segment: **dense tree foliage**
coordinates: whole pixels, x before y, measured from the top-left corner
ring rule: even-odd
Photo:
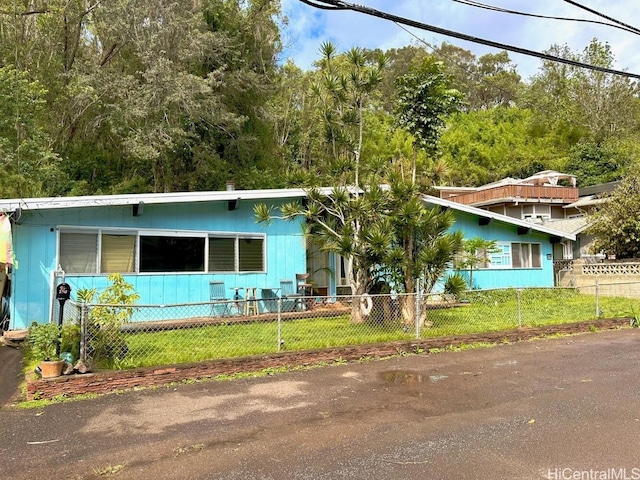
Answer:
[[[640,258],[640,166],[634,165],[625,176],[618,187],[608,196],[607,201],[600,204],[590,216],[590,226],[587,232],[594,235],[593,254],[602,252],[618,259],[635,259]]]
[[[536,131],[531,123],[535,113],[528,109],[498,106],[491,109],[460,113],[450,119],[448,129],[444,132],[441,144],[442,158],[446,160],[451,168],[450,183],[459,186],[476,186],[496,181],[506,177],[524,178],[544,169],[564,169],[563,151],[558,150],[553,138]]]
[[[258,186],[271,177],[256,172],[277,168],[273,163],[273,126],[265,106],[274,93],[273,85],[277,75],[276,57],[279,50],[278,4],[269,0],[207,0],[200,2],[165,2],[161,0],[73,1],[52,0],[42,10],[29,8],[26,3],[1,0],[0,8],[0,65],[12,64],[31,81],[38,81],[45,91],[46,110],[40,129],[52,139],[52,148],[62,159],[58,166],[66,182],[49,184],[50,194],[220,189],[229,178],[248,188]],[[21,115],[18,103],[13,116]]]
[[[522,177],[549,167],[577,175],[580,186],[620,178],[637,158],[640,109],[637,83],[626,78],[545,61],[536,75],[524,82],[505,51],[479,56],[449,43],[427,48],[413,45],[386,51],[357,48],[339,53],[332,44],[319,45],[321,56],[307,72],[290,63],[279,64],[281,18],[279,0],[202,0],[195,2],[167,2],[160,0],[52,0],[46,3],[0,0],[0,113],[0,161],[3,166],[2,196],[56,195],[222,189],[227,180],[234,180],[239,188],[266,188],[315,183],[329,185],[369,170],[388,176],[388,164],[414,171],[422,188],[438,183],[477,185],[508,176]],[[423,104],[421,95],[430,89],[418,76],[438,64],[442,91],[461,92],[463,101],[456,115],[445,105]],[[610,68],[615,62],[609,46],[594,39],[582,52],[573,52],[565,46],[551,45],[549,53]],[[424,147],[427,122],[443,133],[438,150]]]
[[[0,184],[0,195],[6,198],[21,196],[39,196],[47,193],[47,186],[56,183],[59,174],[59,158],[50,148],[50,139],[42,127],[44,125],[42,117],[45,111],[44,88],[36,81],[30,82],[24,72],[16,71],[12,66],[0,67],[0,167],[2,171],[2,180]]]

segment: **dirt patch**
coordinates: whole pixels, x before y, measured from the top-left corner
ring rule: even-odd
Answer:
[[[100,394],[137,388],[156,386],[176,382],[209,378],[224,374],[258,372],[268,368],[289,368],[318,365],[340,361],[358,361],[364,358],[381,358],[400,354],[423,353],[428,354],[430,350],[453,347],[465,344],[516,342],[556,334],[569,334],[628,327],[630,319],[608,319],[541,327],[528,327],[504,331],[479,334],[453,336],[324,349],[289,352],[267,355],[219,360],[130,370],[97,372],[88,374],[64,376],[52,379],[41,379],[32,374],[27,376],[27,400],[39,399],[49,399],[62,395],[70,397],[88,393]]]

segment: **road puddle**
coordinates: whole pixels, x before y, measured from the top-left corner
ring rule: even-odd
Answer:
[[[423,382],[423,375],[419,373],[410,371],[398,370],[388,371],[380,373],[382,378],[386,383],[397,384],[414,384]]]
[[[436,374],[427,376],[414,371],[398,370],[392,370],[392,371],[381,372],[381,377],[386,383],[404,385],[416,384],[426,382],[436,383],[449,377],[446,375]]]

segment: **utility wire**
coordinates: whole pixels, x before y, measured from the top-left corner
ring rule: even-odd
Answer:
[[[566,17],[550,16],[512,10],[481,3],[471,0],[453,0],[451,1],[465,5],[498,12],[537,18],[566,21],[580,22],[597,24],[611,27],[636,34],[640,34],[640,31],[632,27],[629,27],[622,24],[616,24],[620,22],[611,23],[602,21],[576,18]]]
[[[640,33],[640,29],[624,23],[618,20],[608,16],[602,13],[590,8],[579,3],[571,0],[563,0],[563,1],[577,7],[608,20],[624,27],[636,33]]]
[[[300,0],[301,2],[316,8],[327,10],[346,10],[349,8],[345,7],[333,6],[323,5],[311,0]],[[322,0],[317,0],[320,1]]]
[[[430,25],[360,5],[351,4],[342,0],[300,0],[304,3],[319,8],[326,9],[351,10],[423,30],[480,44],[525,55],[539,58],[550,61],[567,64],[573,66],[631,78],[640,79],[640,74],[633,73],[584,63],[511,45],[501,43]]]

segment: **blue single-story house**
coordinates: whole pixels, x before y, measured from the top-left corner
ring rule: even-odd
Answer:
[[[308,272],[319,296],[346,293],[344,260],[334,255],[307,251],[303,226],[299,221],[275,220],[269,225],[255,223],[254,205],[263,203],[276,209],[285,202],[302,201],[306,194],[303,189],[236,190],[229,187],[226,191],[111,195],[0,200],[0,211],[10,218],[15,265],[0,265],[8,281],[3,293],[10,315],[9,329],[25,329],[34,321],[42,323],[52,320],[56,309],[55,287],[64,280],[72,287],[71,298],[81,288],[103,289],[108,285],[107,274],[120,272],[140,296],[139,305],[163,305],[209,302],[211,281],[224,282],[227,299],[233,298],[234,287],[253,287],[257,289],[278,287],[283,279],[295,279],[297,274]],[[575,237],[546,227],[431,196],[425,196],[424,201],[435,208],[451,208],[456,217],[455,229],[461,230],[467,239],[476,236],[496,241],[500,250],[486,267],[473,272],[474,288],[531,287],[548,287],[554,284],[552,253],[554,242]]]
[[[12,219],[12,232],[15,261],[9,272],[9,295],[10,329],[25,329],[34,321],[42,323],[50,320],[55,310],[55,287],[63,280],[72,287],[71,299],[80,288],[105,289],[108,273],[121,273],[140,296],[138,303],[152,305],[209,302],[211,281],[224,281],[227,299],[233,298],[233,287],[278,287],[282,279],[295,279],[295,274],[306,272],[305,244],[302,225],[295,221],[274,221],[268,226],[256,223],[253,210],[255,204],[263,203],[277,207],[284,203],[301,200],[306,194],[300,189],[260,190],[243,191],[229,188],[225,191],[153,194],[137,194],[0,200],[0,210],[8,213]]]
[[[551,228],[547,225],[510,217],[501,214],[432,196],[423,196],[426,205],[452,210],[456,219],[453,229],[462,231],[466,239],[477,237],[496,242],[497,252],[489,254],[489,262],[473,270],[473,288],[482,289],[508,288],[554,287],[553,246],[565,240],[575,241],[575,235]],[[468,279],[468,272],[463,272]]]

